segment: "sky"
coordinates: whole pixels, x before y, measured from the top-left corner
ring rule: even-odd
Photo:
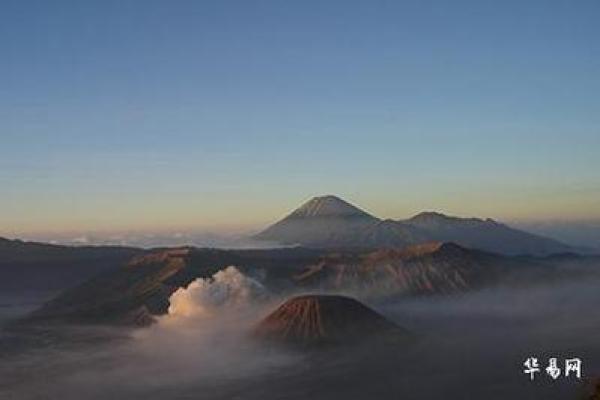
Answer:
[[[314,195],[336,194],[379,216],[400,219],[425,210],[511,221],[600,221],[600,4],[597,0],[491,1],[138,1],[3,1],[0,11],[0,235],[20,236],[37,232],[148,230],[196,228],[211,230],[251,229],[274,221]]]

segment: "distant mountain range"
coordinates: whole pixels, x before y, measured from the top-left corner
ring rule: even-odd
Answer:
[[[335,196],[322,196],[313,198],[286,217],[253,237],[263,248],[274,247],[278,243],[286,245],[305,247],[307,254],[317,253],[321,255],[339,252],[345,255],[354,254],[384,254],[386,249],[394,251],[387,253],[392,264],[405,257],[399,253],[408,247],[432,242],[443,243],[451,242],[464,248],[508,255],[546,256],[554,254],[585,253],[585,249],[573,247],[552,239],[518,230],[489,219],[451,217],[439,213],[425,212],[405,220],[382,220]],[[132,247],[108,246],[65,246],[0,238],[0,291],[45,290],[60,290],[79,283],[106,270],[118,268],[133,257],[148,253],[149,250]],[[349,285],[353,285],[352,276],[363,276],[367,281],[372,279],[368,260],[357,261],[347,264],[330,259],[322,270],[305,275],[304,281],[318,281],[320,285],[330,285],[329,277],[335,275]],[[429,284],[435,285],[434,292],[443,292],[460,285],[461,269],[442,271],[449,279],[435,279],[426,268],[408,271],[415,276],[404,275],[412,291],[426,291]],[[255,260],[257,266],[280,265],[279,254],[286,254],[285,267],[281,267],[283,272],[293,262],[286,257],[295,252],[256,252],[265,258]],[[241,260],[231,256],[243,253],[229,252],[227,257],[232,265],[244,265],[245,256]],[[444,254],[452,247],[448,244],[434,254]],[[216,260],[220,261],[221,253],[215,250]],[[402,286],[402,281],[394,277],[393,281]],[[302,265],[308,265],[304,259]]]
[[[509,255],[548,255],[582,250],[552,239],[515,229],[491,219],[465,218],[454,217],[434,212],[424,212],[405,220],[380,219],[335,196],[329,195],[313,198],[281,220],[254,236],[255,239],[316,248],[362,248],[401,248],[412,245],[434,241],[453,242],[465,247],[472,248]]]

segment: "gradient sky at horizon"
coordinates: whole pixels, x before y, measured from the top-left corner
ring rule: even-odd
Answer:
[[[427,209],[458,215],[492,217],[501,220],[600,220],[600,3],[596,1],[299,1],[5,1],[0,2],[0,235],[88,230],[208,228],[212,229],[242,229],[272,222],[313,195],[334,193],[382,217],[402,218]]]

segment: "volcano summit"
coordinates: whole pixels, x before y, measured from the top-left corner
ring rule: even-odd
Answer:
[[[452,217],[436,212],[424,212],[405,220],[380,219],[333,195],[312,198],[287,216],[256,235],[255,239],[281,243],[287,245],[297,245],[316,248],[346,249],[350,248],[359,249],[402,248],[412,245],[438,241],[453,242],[465,247],[499,253],[506,255],[532,255],[541,256],[569,252],[577,252],[577,249],[550,238],[536,235],[516,229],[490,219]]]
[[[362,231],[378,223],[379,219],[335,196],[329,195],[312,198],[287,216],[254,237],[257,239],[275,241],[286,244],[298,244],[310,247],[329,247],[344,246],[353,240],[351,236],[356,232]]]

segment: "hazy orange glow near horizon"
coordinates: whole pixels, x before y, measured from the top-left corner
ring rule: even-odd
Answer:
[[[386,2],[385,6],[364,2],[260,2],[238,2],[234,8],[227,2],[101,2],[16,2],[0,5],[0,157],[0,235],[14,237],[42,232],[200,230],[234,231],[258,229],[278,219],[314,195],[335,194],[381,218],[402,219],[426,210],[507,221],[592,221],[600,219],[600,68],[598,2],[479,2]]]
[[[220,233],[245,233],[259,230],[285,216],[309,198],[291,199],[285,203],[271,204],[260,198],[244,199],[240,197],[238,201],[221,201],[211,205],[193,201],[176,201],[172,204],[134,205],[117,208],[87,208],[71,204],[71,215],[67,218],[63,212],[37,208],[36,212],[6,220],[0,230],[4,235],[61,234],[84,232],[110,233],[119,232],[159,232],[202,231]],[[424,211],[435,211],[455,216],[466,217],[492,218],[505,223],[570,222],[600,221],[593,199],[579,198],[555,198],[543,204],[507,195],[505,204],[495,203],[481,195],[476,198],[477,203],[470,205],[460,198],[435,201],[406,197],[400,201],[348,194],[339,196],[379,218],[404,219]]]

